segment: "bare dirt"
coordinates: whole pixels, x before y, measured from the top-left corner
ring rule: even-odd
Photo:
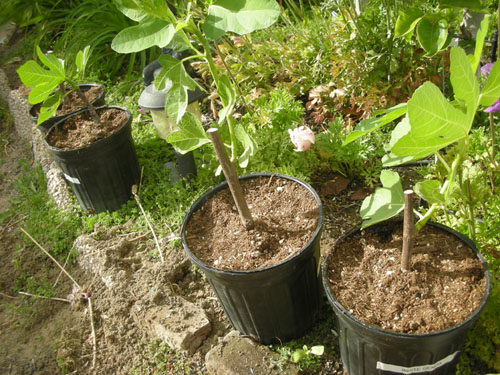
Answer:
[[[64,99],[62,105],[58,109],[55,116],[62,116],[79,110],[86,107],[85,104],[76,91],[70,91]],[[103,98],[104,90],[103,86],[99,85],[93,86],[83,86],[86,88],[81,90],[88,102],[98,106],[100,105],[97,103],[103,103]],[[41,104],[37,104],[31,108],[30,113],[33,117],[38,117],[40,112]]]
[[[409,271],[401,271],[402,224],[386,223],[382,225],[368,228],[340,241],[332,253],[329,265],[329,279],[331,288],[337,299],[346,310],[361,321],[374,325],[386,330],[405,333],[427,333],[445,329],[465,320],[480,304],[486,289],[486,279],[483,265],[468,246],[458,238],[440,229],[427,225],[417,233]]]
[[[96,123],[91,117],[88,111],[77,114],[68,118],[51,130],[47,136],[47,143],[55,148],[71,150],[87,146],[112,134],[117,131],[126,123],[129,118],[129,114],[123,110],[115,108],[98,108],[97,112],[101,123]]]
[[[220,191],[193,214],[186,228],[186,241],[194,255],[208,265],[218,269],[235,270],[253,270],[268,267],[281,262],[299,252],[310,240],[318,225],[319,207],[312,194],[303,186],[296,182],[274,176],[241,181],[241,185],[254,222],[254,228],[247,231],[241,221],[229,189]]]

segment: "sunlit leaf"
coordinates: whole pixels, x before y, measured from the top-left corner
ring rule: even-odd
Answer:
[[[235,135],[237,139],[242,145],[244,149],[243,153],[239,156],[238,161],[240,168],[246,168],[248,164],[250,157],[254,155],[255,147],[256,149],[256,144],[246,131],[242,124],[237,124],[235,127]]]
[[[233,109],[236,102],[236,91],[229,77],[225,75],[221,75],[219,78],[219,85],[217,91],[222,101],[223,107],[219,112],[219,116],[218,123],[220,124],[231,114]]]
[[[417,34],[418,40],[422,47],[426,52],[428,56],[433,56],[438,52],[444,47],[448,37],[448,33],[446,21],[442,19],[436,19],[428,17],[423,17],[418,24],[417,29]]]
[[[278,3],[274,0],[216,0],[209,8],[209,13],[204,22],[202,27],[205,34],[210,40],[216,40],[222,36],[226,32],[232,32],[241,35],[253,32],[253,31],[266,28],[273,24],[279,17],[281,9]]]
[[[170,134],[167,138],[167,142],[171,143],[178,153],[184,154],[198,148],[203,145],[210,142],[210,140],[205,131],[202,125],[196,116],[188,112],[187,111],[179,124],[180,130]]]
[[[414,185],[414,189],[417,194],[422,198],[426,200],[430,204],[436,203],[439,204],[445,204],[445,199],[443,195],[440,191],[441,187],[441,182],[437,180],[424,180],[426,181],[421,181]]]
[[[407,36],[407,39],[411,38],[411,37],[416,26],[420,19],[424,16],[423,12],[416,8],[410,8],[400,13],[397,19],[395,29],[395,34],[398,38],[398,36]]]
[[[430,82],[425,82],[422,86],[417,89],[408,103],[408,114],[411,126],[411,130],[409,133],[398,140],[391,150],[395,155],[402,156],[418,155],[421,158],[432,154],[446,146],[463,138],[468,134],[469,126],[467,117],[463,112],[456,108],[447,101],[437,86]]]
[[[481,93],[480,100],[480,105],[487,107],[491,105],[497,101],[500,97],[500,60],[497,60],[493,66],[491,70],[488,78]]]
[[[162,48],[168,45],[174,36],[175,32],[174,26],[166,21],[152,17],[148,17],[142,21],[139,25],[132,26],[123,30],[116,35],[112,42],[111,47],[113,50],[119,53],[129,53],[138,52],[149,48],[155,46]]]
[[[363,202],[359,213],[364,220],[361,227],[362,229],[390,218],[396,215],[404,209],[404,194],[399,175],[395,172],[383,170],[380,175],[380,180],[382,184],[383,188],[377,188],[375,192],[366,198]]]
[[[355,140],[360,137],[373,131],[387,124],[405,114],[407,110],[407,103],[402,103],[397,105],[386,110],[380,111],[381,116],[363,120],[357,125],[353,132],[349,134],[343,144],[343,146]]]

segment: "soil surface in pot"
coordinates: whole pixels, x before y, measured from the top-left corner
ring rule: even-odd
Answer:
[[[254,229],[247,231],[242,224],[229,189],[223,190],[210,199],[197,211],[192,216],[186,228],[186,241],[192,253],[206,264],[215,268],[229,270],[250,270],[268,267],[278,263],[300,251],[311,238],[318,224],[319,211],[317,202],[305,187],[293,181],[273,176],[240,181],[255,224]]]
[[[47,137],[47,142],[53,147],[61,149],[75,149],[83,147],[106,137],[112,134],[122,127],[126,123],[128,116],[125,111],[115,108],[97,109],[101,124],[94,123],[87,111],[68,118],[53,131],[51,131]]]
[[[73,91],[67,96],[62,104],[57,111],[56,116],[60,116],[74,112],[79,110],[85,108],[85,104],[83,102],[79,97],[75,91]],[[89,102],[93,103],[101,96],[104,89],[102,86],[92,86],[87,90],[83,91],[83,93]],[[36,105],[34,108],[34,114],[38,117],[40,111],[41,105]]]
[[[482,264],[469,247],[456,237],[437,228],[427,225],[417,233],[412,258],[410,271],[404,273],[400,267],[400,261],[402,245],[402,225],[388,223],[383,227],[367,228],[362,232],[344,239],[338,245],[330,260],[328,277],[331,288],[338,301],[354,316],[358,319],[386,330],[405,333],[426,333],[446,329],[463,321],[478,307],[485,292],[486,281]]]

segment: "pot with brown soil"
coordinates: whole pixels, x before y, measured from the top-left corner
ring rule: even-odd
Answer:
[[[118,210],[132,195],[132,186],[139,183],[140,175],[138,163],[134,145],[131,134],[131,124],[132,120],[130,112],[125,108],[114,106],[96,108],[97,119],[93,117],[88,109],[81,110],[64,118],[54,125],[47,133],[45,137],[47,148],[62,171],[64,178],[72,190],[82,208],[87,211],[93,213]]]
[[[39,126],[37,128],[44,136],[52,126],[59,121],[70,114],[87,107],[78,96],[77,92],[72,90],[61,104],[57,110],[56,115],[38,124],[38,119],[42,105],[41,103],[32,106],[29,111],[32,121]],[[84,83],[79,85],[80,90],[86,97],[89,103],[90,103],[95,107],[99,107],[105,105],[105,89],[101,84],[93,83]]]
[[[437,224],[429,224],[421,229],[415,239],[410,270],[404,271],[400,266],[403,231],[401,222],[386,222],[361,230],[356,228],[337,241],[322,265],[322,281],[328,298],[337,316],[342,360],[349,374],[416,373],[455,374],[455,367],[464,345],[468,328],[475,322],[486,303],[490,292],[490,275],[486,264],[471,240],[450,228]]]
[[[323,221],[323,211],[321,201],[312,187],[299,179],[285,175],[269,173],[250,174],[238,178],[227,176],[225,164],[221,162],[227,180],[204,193],[190,208],[181,227],[181,237],[184,248],[191,260],[202,269],[216,294],[229,320],[235,329],[265,344],[292,339],[305,333],[313,324],[320,302],[319,261],[320,255],[320,237]],[[245,221],[238,213],[240,207],[237,198],[233,201],[233,179],[239,180],[243,198],[248,204],[249,215]]]

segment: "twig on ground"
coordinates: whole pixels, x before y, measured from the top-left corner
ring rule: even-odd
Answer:
[[[18,292],[19,294],[32,297],[38,298],[45,299],[62,302],[71,303],[71,301],[67,299],[63,298],[51,297],[47,297],[39,295],[36,295],[25,292]]]
[[[66,258],[64,263],[63,268],[65,268],[69,259],[70,254],[71,256],[71,251],[72,251],[74,247],[73,245],[68,254]],[[53,288],[55,288],[57,284],[62,273],[62,270],[58,275],[53,285]]]
[[[34,243],[62,270],[79,290],[82,291],[83,289],[65,269],[65,268],[61,266],[59,262],[54,258],[27,232],[22,228],[19,229]],[[87,299],[89,307],[89,316],[93,338],[93,361],[92,368],[94,368],[96,363],[97,351],[97,347],[94,326],[93,312],[91,299],[90,295]]]
[[[164,263],[164,260],[158,240],[151,223],[150,222],[140,202],[139,197],[137,194],[137,185],[133,185],[132,188],[132,193],[147,223],[150,230],[153,235],[156,246],[162,263]]]
[[[0,291],[0,296],[1,296],[11,299],[17,299],[17,297],[8,295],[1,292]]]

